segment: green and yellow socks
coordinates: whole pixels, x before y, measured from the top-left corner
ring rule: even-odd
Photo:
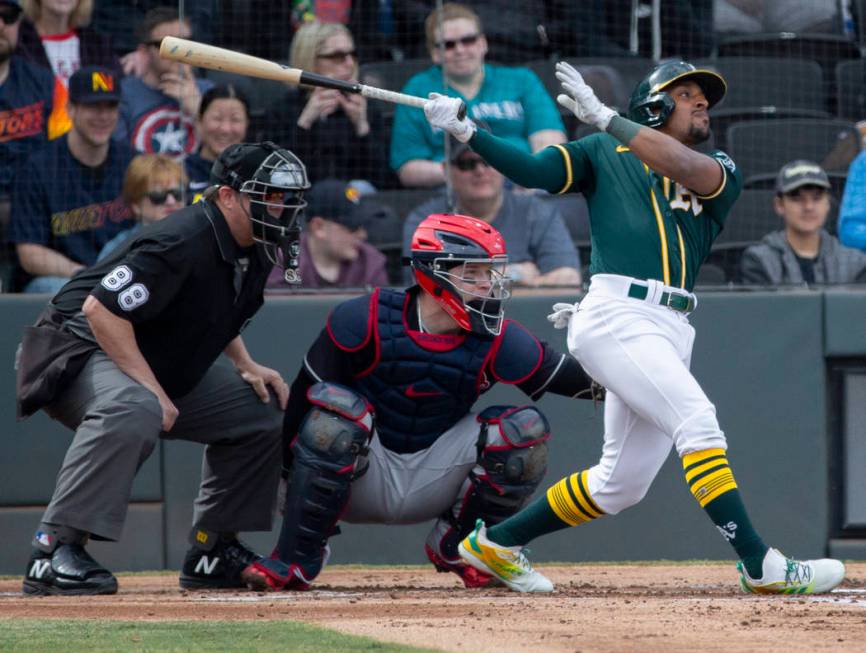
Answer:
[[[763,577],[762,562],[768,549],[754,528],[748,516],[724,450],[720,449],[710,449],[685,455],[682,460],[686,480],[692,494],[742,561],[750,577],[757,579]],[[501,523],[490,527],[486,533],[492,541],[503,546],[523,545],[542,535],[591,521],[605,514],[595,503],[587,488],[587,470],[562,479],[522,510]]]
[[[569,476],[562,479],[547,490],[546,494],[537,498],[522,510],[501,523],[490,527],[487,532],[488,538],[499,545],[506,546],[523,545],[539,536],[590,521],[605,514],[595,503],[587,490],[586,482],[587,470]]]
[[[740,558],[751,578],[758,579],[763,576],[762,565],[763,559],[768,549],[752,525],[747,513],[728,462],[725,451],[721,449],[709,449],[684,455],[682,459],[686,481],[693,495]]]

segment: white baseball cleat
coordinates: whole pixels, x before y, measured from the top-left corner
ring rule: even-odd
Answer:
[[[458,544],[459,555],[467,564],[484,573],[495,577],[512,590],[520,592],[553,592],[554,586],[548,578],[533,569],[523,552],[523,547],[504,547],[496,544],[488,539],[483,521],[479,519],[474,530]]]
[[[834,559],[824,559],[801,561],[787,558],[775,548],[770,548],[765,556],[762,565],[763,577],[759,579],[750,578],[742,563],[738,563],[741,586],[744,592],[766,594],[815,594],[829,592],[843,581],[845,573],[845,568],[842,562]]]

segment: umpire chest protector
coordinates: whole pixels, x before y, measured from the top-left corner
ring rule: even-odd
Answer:
[[[398,453],[412,453],[429,447],[442,434],[468,413],[480,394],[495,381],[486,377],[485,369],[499,347],[504,334],[496,337],[483,337],[467,332],[460,336],[428,334],[410,330],[406,318],[410,296],[405,292],[379,289],[370,296],[349,301],[337,307],[329,318],[328,329],[336,345],[348,353],[370,348],[374,350],[372,364],[356,373],[355,388],[369,400],[375,409],[376,427],[381,443],[387,448]]]

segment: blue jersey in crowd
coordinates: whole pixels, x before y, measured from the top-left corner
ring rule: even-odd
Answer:
[[[10,58],[9,74],[6,79],[0,86],[0,196],[5,196],[9,194],[12,177],[17,166],[29,152],[45,144],[49,136],[49,125],[52,117],[55,83],[52,73],[48,70],[29,62],[17,55]]]
[[[127,76],[121,82],[121,91],[120,120],[115,134],[117,138],[128,141],[136,151],[144,153],[160,153],[174,157],[192,153],[198,149],[199,143],[195,130],[193,117],[185,114],[176,100],[165,94],[157,88],[150,87],[137,77]],[[201,94],[214,85],[206,80],[195,80]]]
[[[96,262],[98,254],[104,245],[122,230],[133,226],[132,214],[121,197],[123,177],[131,158],[131,151],[126,145],[115,142],[111,143],[106,161],[100,166],[92,168],[85,166],[72,156],[68,144],[68,136],[63,136],[31,154],[20,167],[12,185],[12,215],[9,231],[9,241],[16,243],[34,243],[56,250],[73,260],[88,266]]]

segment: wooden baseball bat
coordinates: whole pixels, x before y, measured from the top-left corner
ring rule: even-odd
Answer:
[[[404,94],[358,83],[348,82],[290,67],[257,57],[234,51],[177,37],[167,36],[162,39],[159,57],[188,64],[192,66],[240,74],[260,78],[280,81],[295,85],[307,85],[334,89],[347,93],[359,94],[365,97],[408,106],[423,108],[426,98]],[[466,105],[462,102],[457,117],[462,120],[466,114]]]

